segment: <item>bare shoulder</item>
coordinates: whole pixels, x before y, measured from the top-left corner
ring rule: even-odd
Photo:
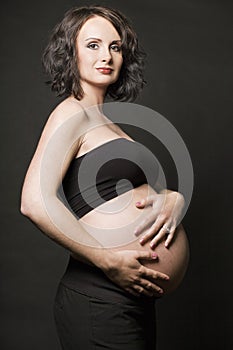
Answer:
[[[42,131],[35,151],[28,168],[24,181],[22,192],[22,197],[27,206],[26,210],[30,211],[29,207],[40,201],[41,196],[40,192],[41,174],[43,172],[43,177],[49,184],[48,188],[51,193],[55,194],[73,158],[75,157],[82,142],[83,135],[87,127],[85,112],[79,104],[68,99],[61,102],[52,112],[49,116]]]
[[[78,149],[82,143],[82,136],[84,131],[87,127],[87,118],[86,114],[84,110],[80,105],[80,104],[71,99],[67,98],[57,105],[53,111],[50,114],[43,128],[39,142],[39,148],[44,148],[47,143],[55,133],[63,134],[63,140],[65,139],[68,141],[76,136],[76,145]],[[61,141],[61,137],[59,141]]]
[[[27,175],[29,176],[32,174],[39,173],[42,159],[49,151],[51,155],[51,163],[54,167],[56,162],[66,154],[66,168],[68,166],[74,156],[76,155],[79,148],[82,143],[82,137],[87,126],[85,112],[79,104],[66,99],[59,104],[52,112],[49,116],[43,128],[34,154],[30,163]]]
[[[50,115],[47,122],[53,124],[53,126],[59,126],[64,123],[71,118],[75,119],[80,126],[82,123],[86,121],[87,118],[84,110],[79,103],[73,100],[74,99],[67,98],[57,105]]]

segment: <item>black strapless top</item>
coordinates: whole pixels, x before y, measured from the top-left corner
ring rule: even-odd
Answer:
[[[95,208],[109,200],[123,193],[146,183],[150,184],[151,187],[154,188],[157,180],[159,167],[155,157],[151,151],[141,144],[135,141],[131,141],[125,138],[117,138],[104,143],[79,157],[72,160],[62,182],[63,190],[66,198],[73,212],[80,218]]]

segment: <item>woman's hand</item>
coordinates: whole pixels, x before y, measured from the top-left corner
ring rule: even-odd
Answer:
[[[141,234],[143,230],[145,230],[148,225],[150,225],[150,227],[145,235],[143,235],[139,242],[143,245],[146,242],[150,239],[152,239],[150,245],[152,249],[157,245],[160,240],[166,237],[165,243],[165,247],[168,247],[172,240],[177,226],[180,222],[181,217],[185,202],[183,195],[177,192],[167,190],[163,193],[150,195],[146,198],[136,203],[137,208],[143,208],[146,206],[151,205],[153,209],[152,209],[150,213],[141,223],[134,231],[135,235]]]
[[[103,268],[102,269],[109,279],[110,279],[128,292],[135,296],[139,296],[143,294],[150,297],[155,296],[159,297],[163,295],[163,289],[156,283],[159,283],[159,280],[169,280],[169,276],[166,275],[160,272],[155,271],[144,266],[140,263],[140,259],[145,260],[153,260],[157,259],[157,254],[153,252],[132,250],[124,250],[122,251],[111,251],[111,253],[108,257],[107,267]]]

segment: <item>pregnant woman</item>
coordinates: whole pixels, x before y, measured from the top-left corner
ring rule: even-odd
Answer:
[[[52,112],[45,126],[25,178],[22,193],[21,212],[25,215],[53,240],[69,250],[71,254],[67,268],[59,284],[54,305],[54,316],[62,349],[153,350],[156,345],[155,301],[159,297],[174,290],[183,278],[188,262],[188,245],[185,233],[181,224],[177,226],[184,206],[182,195],[173,191],[156,192],[158,167],[150,151],[134,140],[104,115],[102,107],[106,97],[124,101],[135,99],[143,85],[142,64],[143,55],[139,48],[136,35],[128,21],[119,11],[99,6],[90,6],[70,9],[53,31],[43,57],[44,66],[51,77],[52,89],[65,98]]]

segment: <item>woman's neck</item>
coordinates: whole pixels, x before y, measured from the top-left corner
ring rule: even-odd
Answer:
[[[103,105],[106,93],[107,87],[99,86],[95,86],[83,83],[82,86],[83,92],[84,90],[84,95],[81,101],[83,106],[86,107],[94,106],[98,105],[102,110],[102,105]]]

